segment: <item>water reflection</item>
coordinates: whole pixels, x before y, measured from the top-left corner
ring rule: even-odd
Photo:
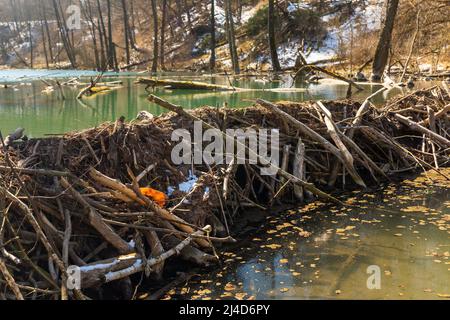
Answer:
[[[280,216],[268,218],[264,228],[248,241],[223,255],[223,267],[191,281],[186,286],[170,291],[166,298],[198,299],[381,299],[446,299],[450,297],[450,182],[439,176],[429,173],[412,180],[407,180],[399,186],[392,185],[370,194],[365,193],[350,195],[347,203],[358,204],[358,208],[339,208],[319,203],[314,203],[297,210],[291,210]],[[367,272],[370,265],[379,268],[380,289],[369,289],[366,282],[372,274]],[[435,187],[431,188],[429,178],[433,179]]]

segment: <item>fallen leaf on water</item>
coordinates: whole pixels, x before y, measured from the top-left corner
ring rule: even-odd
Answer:
[[[236,288],[237,287],[230,283],[227,283],[224,288],[225,291],[234,291]]]
[[[235,298],[239,300],[243,300],[247,295],[247,293],[236,293],[235,296]]]
[[[266,247],[274,250],[277,249],[281,248],[281,245],[275,244],[271,244],[264,246]]]
[[[289,289],[287,288],[281,288],[280,291],[281,292],[283,293],[289,291]]]

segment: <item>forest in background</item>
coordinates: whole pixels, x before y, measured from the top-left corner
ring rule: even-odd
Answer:
[[[432,72],[448,69],[450,6],[447,0],[311,0],[307,1],[259,0],[86,0],[82,1],[64,0],[0,0],[0,65],[17,68],[69,68],[107,70],[130,70],[147,68],[152,71],[179,70],[223,72],[262,71],[276,71],[297,69],[304,64],[328,64],[338,71],[350,76],[370,65],[380,77],[384,67],[404,69],[407,64],[412,71]],[[78,12],[80,16],[79,26],[75,22]]]

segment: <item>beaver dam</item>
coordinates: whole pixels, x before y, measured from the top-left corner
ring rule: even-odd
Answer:
[[[338,206],[358,207],[357,203],[343,203],[335,197],[342,191],[360,190],[364,195],[366,188],[387,182],[404,173],[434,170],[444,179],[449,179],[439,168],[448,166],[450,149],[450,93],[445,85],[417,91],[390,101],[381,107],[374,107],[370,97],[362,103],[348,100],[342,101],[301,103],[257,101],[253,107],[238,109],[204,107],[189,111],[152,95],[148,99],[169,110],[167,114],[127,123],[122,119],[95,128],[58,137],[23,140],[21,129],[2,140],[0,192],[1,196],[0,237],[0,298],[21,299],[100,299],[115,290],[132,293],[143,283],[158,283],[166,268],[177,269],[180,259],[199,265],[214,265],[220,261],[221,248],[227,243],[235,242],[234,222],[251,210],[262,213],[284,204],[308,203],[318,198]],[[278,164],[264,162],[250,145],[244,145],[247,156],[256,156],[257,163],[241,163],[235,157],[227,164],[173,164],[171,151],[179,143],[171,138],[175,129],[184,129],[192,134],[199,123],[203,129],[216,129],[227,137],[227,129],[277,129],[279,133]],[[233,149],[246,143],[233,136]],[[262,175],[262,169],[272,169],[272,175]],[[205,150],[211,142],[203,142]]]

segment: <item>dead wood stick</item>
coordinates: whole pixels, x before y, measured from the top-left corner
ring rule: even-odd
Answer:
[[[231,175],[234,173],[236,167],[235,162],[236,164],[236,158],[233,158],[229,164],[227,170],[226,170],[223,182],[223,197],[226,202],[228,199],[229,187],[229,183]]]
[[[324,121],[327,127],[329,133],[334,142],[341,152],[343,160],[345,161],[345,166],[348,170],[353,179],[356,183],[366,189],[366,185],[358,173],[354,165],[354,160],[352,155],[340,138],[343,134],[338,133],[339,130],[333,120],[331,112],[318,100],[317,104],[325,116]]]
[[[303,187],[319,197],[341,205],[345,205],[344,203],[328,194],[320,190],[310,183],[308,183],[284,171],[272,164],[268,164],[273,168],[277,170],[279,174],[284,176],[288,180]],[[153,102],[171,111],[175,112],[180,115],[191,119],[192,120],[201,122],[204,126],[210,129],[221,130],[207,123],[193,115],[185,111],[182,107],[174,105],[169,102],[162,99],[154,95],[150,95],[148,99],[151,102]],[[255,156],[261,163],[266,163],[267,159],[263,158],[256,152],[247,147],[247,146],[239,141],[236,137],[232,137],[221,131],[222,135],[226,138],[232,138],[238,144],[247,150],[251,156]]]
[[[47,251],[49,256],[57,265],[62,274],[62,281],[66,281],[67,277],[66,269],[62,260],[60,259],[55,250],[49,241],[43,230],[34,216],[32,210],[23,202],[14,195],[7,190],[0,186],[0,190],[7,196],[5,197],[12,201],[17,203],[19,207],[24,213],[27,219],[35,231],[39,239],[44,246]],[[74,290],[77,297],[81,299],[85,296],[78,290]],[[54,283],[52,280],[50,283]]]
[[[146,230],[160,232],[177,235],[184,236],[188,236],[189,234],[185,232],[174,229],[145,226],[116,221],[107,219],[102,219],[109,224],[125,227],[133,228],[139,230]],[[207,241],[209,240],[213,242],[224,243],[234,243],[237,241],[230,236],[222,238],[215,237],[211,236],[207,236],[191,234],[195,239],[201,239]]]
[[[142,272],[144,270],[145,266],[150,267],[161,263],[166,260],[170,257],[175,255],[179,255],[182,250],[192,242],[193,238],[192,236],[188,236],[185,240],[181,241],[178,245],[167,251],[157,257],[148,259],[146,263],[143,263],[142,259],[137,259],[135,263],[131,266],[127,268],[118,271],[109,272],[103,276],[104,283],[106,283],[127,277],[138,272]],[[211,231],[211,226],[207,226],[201,230],[197,231],[192,235],[200,235]]]
[[[281,167],[282,170],[287,172],[288,171],[289,157],[290,153],[291,145],[284,145],[283,148],[283,154],[282,158]],[[284,184],[286,181],[287,180],[283,177],[281,177],[280,180],[279,185],[284,185]]]
[[[152,256],[155,257],[159,256],[164,253],[164,249],[158,236],[155,231],[145,230],[143,232],[148,244],[149,244]],[[162,278],[162,274],[164,267],[164,260],[160,263],[146,268],[145,272],[147,277],[149,276],[152,271],[154,273],[157,280],[161,280]]]
[[[346,133],[349,138],[353,139],[355,128],[361,125],[363,118],[363,117],[367,112],[369,109],[371,105],[371,101],[374,97],[388,89],[387,87],[384,87],[374,93],[367,98],[365,100],[361,105],[361,106],[358,110],[352,123],[352,128]]]
[[[267,101],[258,98],[257,103],[275,113],[286,119],[289,123],[297,128],[301,132],[306,135],[313,140],[319,142],[325,149],[333,154],[339,161],[343,163],[348,170],[352,177],[355,182],[364,187],[366,186],[355,170],[353,164],[353,159],[351,153],[349,158],[349,153],[347,149],[340,139],[335,131],[334,125],[329,121],[327,127],[329,128],[329,132],[335,142],[340,148],[344,148],[341,150],[335,146],[315,131],[311,129],[307,126],[287,113],[278,108],[277,106]],[[344,156],[344,150],[346,151]]]
[[[99,183],[107,187],[118,191],[131,199],[144,206],[147,206],[151,211],[155,212],[162,217],[168,219],[176,221],[181,223],[173,223],[180,229],[189,234],[194,232],[194,229],[187,225],[185,221],[177,216],[162,208],[146,197],[140,198],[133,190],[129,188],[119,181],[118,181],[106,176],[93,168],[90,171],[91,177]],[[199,244],[204,247],[208,247],[210,246],[208,242],[203,240],[198,240]]]
[[[59,176],[68,177],[72,175],[70,172],[66,172],[53,170],[41,169],[31,169],[16,167],[12,168],[19,173],[20,173],[32,175],[55,176]],[[4,166],[0,166],[0,172],[9,172],[12,170],[11,167]]]
[[[305,175],[304,164],[305,150],[305,146],[301,139],[299,137],[298,141],[297,146],[295,153],[293,165],[293,175],[300,179],[304,180]],[[297,199],[302,202],[304,199],[304,191],[302,187],[297,185],[294,185],[294,192]]]
[[[443,137],[436,133],[409,119],[399,114],[394,114],[394,117],[400,122],[412,130],[422,133],[426,135],[431,139],[447,147],[450,147],[450,141],[444,137]]]
[[[14,294],[17,300],[24,300],[23,296],[13,277],[9,271],[3,259],[3,258],[0,257],[0,271],[3,275],[8,285]]]
[[[94,158],[98,166],[100,164],[100,160],[97,156],[91,145],[87,139],[88,138],[83,137],[82,139],[86,144],[91,154]]]
[[[448,85],[446,81],[442,81],[442,85],[448,96],[450,97],[450,90]]]
[[[146,175],[156,167],[156,163],[154,164],[152,164],[149,166],[136,177],[136,181],[138,182],[143,179]]]
[[[436,113],[435,114],[435,120],[444,117],[449,111],[450,113],[450,104],[447,104],[444,108]],[[425,126],[430,124],[430,119],[428,118],[418,123],[420,125]]]
[[[68,190],[71,194],[84,208],[88,214],[89,220],[90,225],[95,229],[113,246],[121,253],[123,254],[131,252],[132,250],[127,242],[122,239],[114,230],[103,221],[101,215],[82,197],[80,193],[73,188],[66,179],[62,177],[61,180],[61,185]]]
[[[331,123],[334,127],[336,132],[342,140],[344,142],[352,148],[364,161],[361,161],[364,166],[370,171],[375,180],[377,180],[375,174],[374,176],[373,171],[377,172],[387,179],[389,179],[385,173],[366,153],[353,141],[354,131],[350,132],[346,135],[342,132],[341,132],[337,126],[333,121],[331,117],[331,113],[319,100],[317,103],[321,109],[322,109],[326,116],[326,118],[330,118]],[[352,122],[359,126],[361,120]],[[351,128],[354,129],[354,127]]]
[[[430,130],[434,132],[436,132],[435,114],[433,109],[429,107],[427,107],[428,117]],[[435,164],[436,169],[439,169],[439,164],[436,153],[436,147],[434,142],[433,141],[429,141],[430,144],[432,149],[433,157]]]

